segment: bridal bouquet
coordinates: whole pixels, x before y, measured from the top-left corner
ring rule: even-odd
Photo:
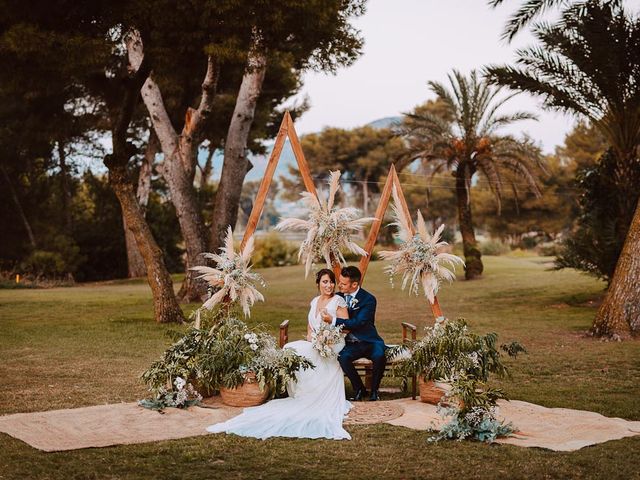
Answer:
[[[318,351],[321,356],[325,358],[337,358],[338,354],[345,344],[344,338],[345,336],[342,332],[342,326],[333,326],[329,324],[323,323],[318,328],[313,330],[311,343],[314,349]]]

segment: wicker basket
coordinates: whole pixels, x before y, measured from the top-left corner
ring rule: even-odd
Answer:
[[[250,373],[246,374],[244,383],[240,387],[230,389],[223,387],[220,388],[220,393],[223,403],[230,406],[239,407],[243,407],[256,406],[264,403],[268,396],[269,391],[266,387],[264,391],[261,391],[255,375],[256,374]]]
[[[442,398],[446,394],[445,390],[437,386],[435,382],[431,380],[425,381],[422,376],[418,376],[419,393],[421,402],[426,403],[434,404],[438,404]]]

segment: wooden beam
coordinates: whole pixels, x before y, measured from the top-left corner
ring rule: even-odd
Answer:
[[[314,195],[317,196],[317,192],[315,186],[308,164],[306,160],[301,146],[291,117],[288,111],[286,111],[284,120],[282,120],[287,122],[287,130],[289,139],[305,186],[307,190]]]
[[[388,207],[391,196],[391,192],[394,181],[393,180],[393,173],[396,168],[392,165],[387,176],[374,217],[376,219],[372,224],[370,231],[365,244],[364,249],[368,254],[367,256],[363,256],[358,264],[362,275],[361,284],[364,280],[365,275],[369,265],[374,247],[383,222],[384,215]]]
[[[385,183],[375,215],[375,220],[364,248],[370,254],[360,259],[360,268],[363,279],[369,265],[370,259],[381,225],[385,213],[392,195],[392,187],[395,186],[400,205],[399,206],[410,221],[411,235],[415,234],[415,229],[409,209],[394,164],[389,168],[389,173]],[[429,302],[433,316],[436,320],[444,316],[439,303],[437,297],[434,297],[434,303]]]
[[[262,213],[270,185],[282,151],[287,135],[288,127],[289,123],[287,121],[288,111],[281,124],[263,177],[247,224],[241,245],[241,252],[249,239],[254,233]]]

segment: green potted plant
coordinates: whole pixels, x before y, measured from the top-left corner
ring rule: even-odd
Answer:
[[[419,381],[421,401],[438,404],[446,392],[438,383],[450,384],[454,380],[462,375],[485,383],[491,373],[501,377],[507,375],[507,370],[503,363],[496,344],[498,336],[494,333],[479,335],[470,331],[465,320],[461,318],[454,321],[439,321],[432,327],[427,327],[425,336],[408,347],[411,355],[396,367],[404,374],[417,374]],[[503,346],[503,350],[513,357],[525,349],[515,341],[509,347]]]
[[[246,323],[234,317],[226,309],[222,312],[204,310],[193,324],[164,353],[162,358],[154,363],[142,374],[142,378],[157,398],[173,391],[175,379],[179,377],[185,379],[206,397],[219,390],[224,403],[235,406],[259,405],[271,395],[284,392],[288,382],[295,381],[296,372],[301,368],[312,368],[312,363],[292,350],[278,348],[274,337],[258,329],[249,328]]]

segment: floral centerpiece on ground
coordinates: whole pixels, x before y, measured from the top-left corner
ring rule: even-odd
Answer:
[[[210,286],[217,290],[192,316],[193,322],[186,331],[173,334],[174,342],[164,353],[161,359],[153,363],[142,375],[142,379],[155,394],[154,399],[142,404],[146,407],[165,400],[166,407],[183,390],[175,384],[177,378],[185,379],[195,385],[198,390],[208,395],[217,390],[238,388],[245,382],[257,381],[261,391],[273,394],[284,392],[287,383],[296,380],[296,371],[313,367],[308,360],[291,350],[277,348],[276,339],[258,328],[251,328],[237,317],[240,311],[246,316],[250,316],[250,309],[257,300],[265,300],[255,285],[263,284],[259,275],[250,271],[250,261],[253,250],[253,237],[250,238],[241,252],[235,252],[232,231],[230,227],[221,254],[204,254],[217,263],[215,268],[204,266],[193,267]]]
[[[327,268],[331,268],[336,261],[345,266],[347,264],[341,250],[346,250],[361,256],[365,256],[369,254],[351,239],[351,233],[359,232],[369,223],[376,219],[371,217],[359,218],[359,210],[351,207],[339,208],[335,205],[335,197],[340,187],[339,180],[341,175],[340,171],[331,171],[329,179],[329,194],[326,200],[321,190],[317,196],[309,192],[302,192],[302,202],[308,213],[307,219],[287,218],[280,221],[276,228],[278,230],[295,230],[307,232],[306,238],[302,243],[299,250],[298,259],[305,264],[305,278],[315,262],[322,261],[326,263]]]
[[[433,327],[427,327],[425,337],[406,347],[410,350],[410,357],[399,362],[395,368],[397,373],[404,375],[418,374],[425,381],[437,380],[449,385],[450,389],[441,400],[439,407],[441,414],[450,419],[433,439],[454,438],[473,438],[484,441],[492,441],[497,437],[513,432],[513,426],[503,424],[497,420],[497,399],[506,399],[505,393],[500,389],[488,387],[486,383],[492,374],[502,377],[508,376],[508,371],[502,360],[503,356],[497,347],[498,334],[490,333],[479,335],[471,332],[465,320],[460,318],[454,321],[437,321]],[[507,345],[503,345],[499,348],[508,355],[514,357],[526,350],[517,341]]]
[[[309,361],[292,350],[278,348],[274,337],[257,328],[250,328],[247,324],[233,316],[227,316],[226,310],[219,309],[212,311],[203,311],[200,315],[200,325],[196,329],[196,322],[189,326],[188,331],[177,339],[164,353],[161,359],[153,363],[142,375],[143,380],[154,394],[156,399],[175,391],[172,387],[177,378],[187,379],[197,386],[199,390],[210,394],[222,388],[233,388],[241,386],[248,374],[255,375],[261,390],[268,390],[271,395],[282,393],[286,390],[287,383],[296,380],[296,373],[299,369],[314,368]]]
[[[394,185],[392,192],[394,200],[392,207],[395,222],[391,224],[399,227],[396,236],[401,242],[400,249],[392,251],[380,251],[379,256],[390,263],[385,269],[393,284],[393,278],[397,275],[402,275],[402,291],[408,286],[409,292],[418,295],[421,286],[429,301],[433,303],[442,280],[452,281],[455,277],[454,271],[448,268],[454,269],[457,264],[464,265],[464,261],[459,257],[444,251],[448,244],[439,240],[445,225],[441,225],[433,235],[429,234],[420,210],[417,214],[417,228],[415,234],[412,222],[402,208],[398,193]]]

